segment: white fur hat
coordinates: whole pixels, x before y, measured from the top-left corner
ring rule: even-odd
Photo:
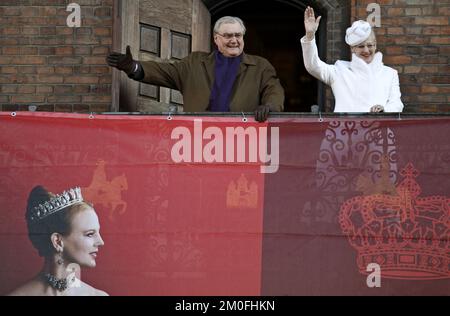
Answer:
[[[362,20],[358,20],[353,23],[351,27],[349,27],[346,31],[346,35],[345,40],[348,45],[353,46],[357,45],[363,42],[368,39],[371,33],[371,25],[367,22]]]

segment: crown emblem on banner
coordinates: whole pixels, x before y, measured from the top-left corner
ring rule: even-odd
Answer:
[[[450,278],[449,266],[450,262],[449,242],[450,226],[450,198],[440,196],[418,197],[421,193],[421,188],[415,179],[420,174],[410,162],[400,173],[404,179],[396,188],[396,195],[376,194],[355,197],[346,201],[340,208],[339,220],[342,231],[346,234],[351,245],[358,251],[357,264],[361,273],[367,274],[366,269],[370,263],[378,263],[381,268],[381,275],[386,278],[409,279],[417,280]]]
[[[40,204],[32,209],[30,220],[35,222],[43,219],[65,208],[73,205],[79,203],[83,202],[83,198],[81,192],[81,187],[75,187],[63,192],[62,194],[59,194],[44,203]]]
[[[357,178],[356,187],[358,191],[362,191],[364,195],[383,194],[396,194],[396,189],[394,184],[390,177],[391,177],[389,155],[382,155],[379,173],[379,177],[378,181],[374,181],[370,176],[366,175],[361,175]]]
[[[239,178],[236,183],[233,181],[229,184],[227,192],[227,201],[226,205],[230,208],[256,208],[258,201],[258,188],[256,183],[254,182],[249,183],[246,177],[242,174]]]

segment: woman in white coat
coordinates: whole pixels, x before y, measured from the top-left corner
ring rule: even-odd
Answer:
[[[346,32],[346,43],[350,46],[352,53],[352,58],[351,62],[338,60],[333,66],[320,61],[315,40],[315,33],[318,28],[321,17],[315,18],[314,11],[311,7],[306,7],[304,21],[306,34],[301,40],[304,63],[308,72],[316,78],[331,86],[335,99],[335,112],[402,112],[403,108],[397,70],[383,65],[381,52],[376,52],[376,40],[375,35],[369,23],[361,20],[354,22]]]
[[[318,197],[304,206],[314,210],[315,216],[321,216],[325,220],[336,222],[339,208],[349,197],[361,194],[377,194],[380,187],[387,191],[391,189],[396,181],[397,169],[397,155],[395,135],[391,129],[380,124],[379,120],[353,119],[335,119],[328,124],[320,149],[316,166],[316,192],[310,195]],[[403,108],[397,71],[382,64],[382,53],[376,51],[376,39],[369,23],[357,20],[346,32],[346,43],[350,45],[352,56],[352,61],[338,61],[333,65],[328,65],[319,59],[315,40],[315,36],[321,17],[315,18],[313,9],[308,7],[305,12],[305,26],[306,34],[301,40],[305,65],[308,72],[316,78],[331,86],[336,100],[335,112],[401,112]]]

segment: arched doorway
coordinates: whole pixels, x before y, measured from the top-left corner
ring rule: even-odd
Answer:
[[[333,63],[338,59],[347,58],[349,53],[343,40],[346,28],[350,19],[350,0],[272,0],[268,1],[252,0],[203,0],[211,15],[211,26],[221,17],[227,15],[237,16],[243,19],[247,28],[245,51],[250,54],[260,55],[268,59],[276,69],[286,94],[285,112],[309,112],[313,104],[319,104],[322,111],[332,111],[334,107],[334,100],[330,89],[308,74],[304,66],[300,41],[305,32],[303,20],[305,10],[308,5],[314,8],[317,14],[322,16],[321,25],[318,32],[317,41],[320,57],[329,63]]]
[[[222,16],[228,15],[241,17],[246,25],[247,31],[245,38],[245,53],[262,56],[269,60],[275,68],[285,91],[285,112],[309,112],[312,104],[317,104],[318,88],[317,80],[308,75],[303,63],[301,48],[299,40],[305,33],[304,29],[303,16],[304,9],[294,7],[288,4],[275,1],[259,1],[256,7],[254,1],[240,1],[217,10],[212,15],[212,25]]]

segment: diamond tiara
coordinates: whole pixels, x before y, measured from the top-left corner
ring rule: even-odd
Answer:
[[[30,219],[32,222],[36,222],[45,218],[67,207],[80,203],[84,201],[82,196],[80,187],[75,187],[63,192],[62,194],[59,194],[52,198],[50,200],[40,204],[32,209]]]

